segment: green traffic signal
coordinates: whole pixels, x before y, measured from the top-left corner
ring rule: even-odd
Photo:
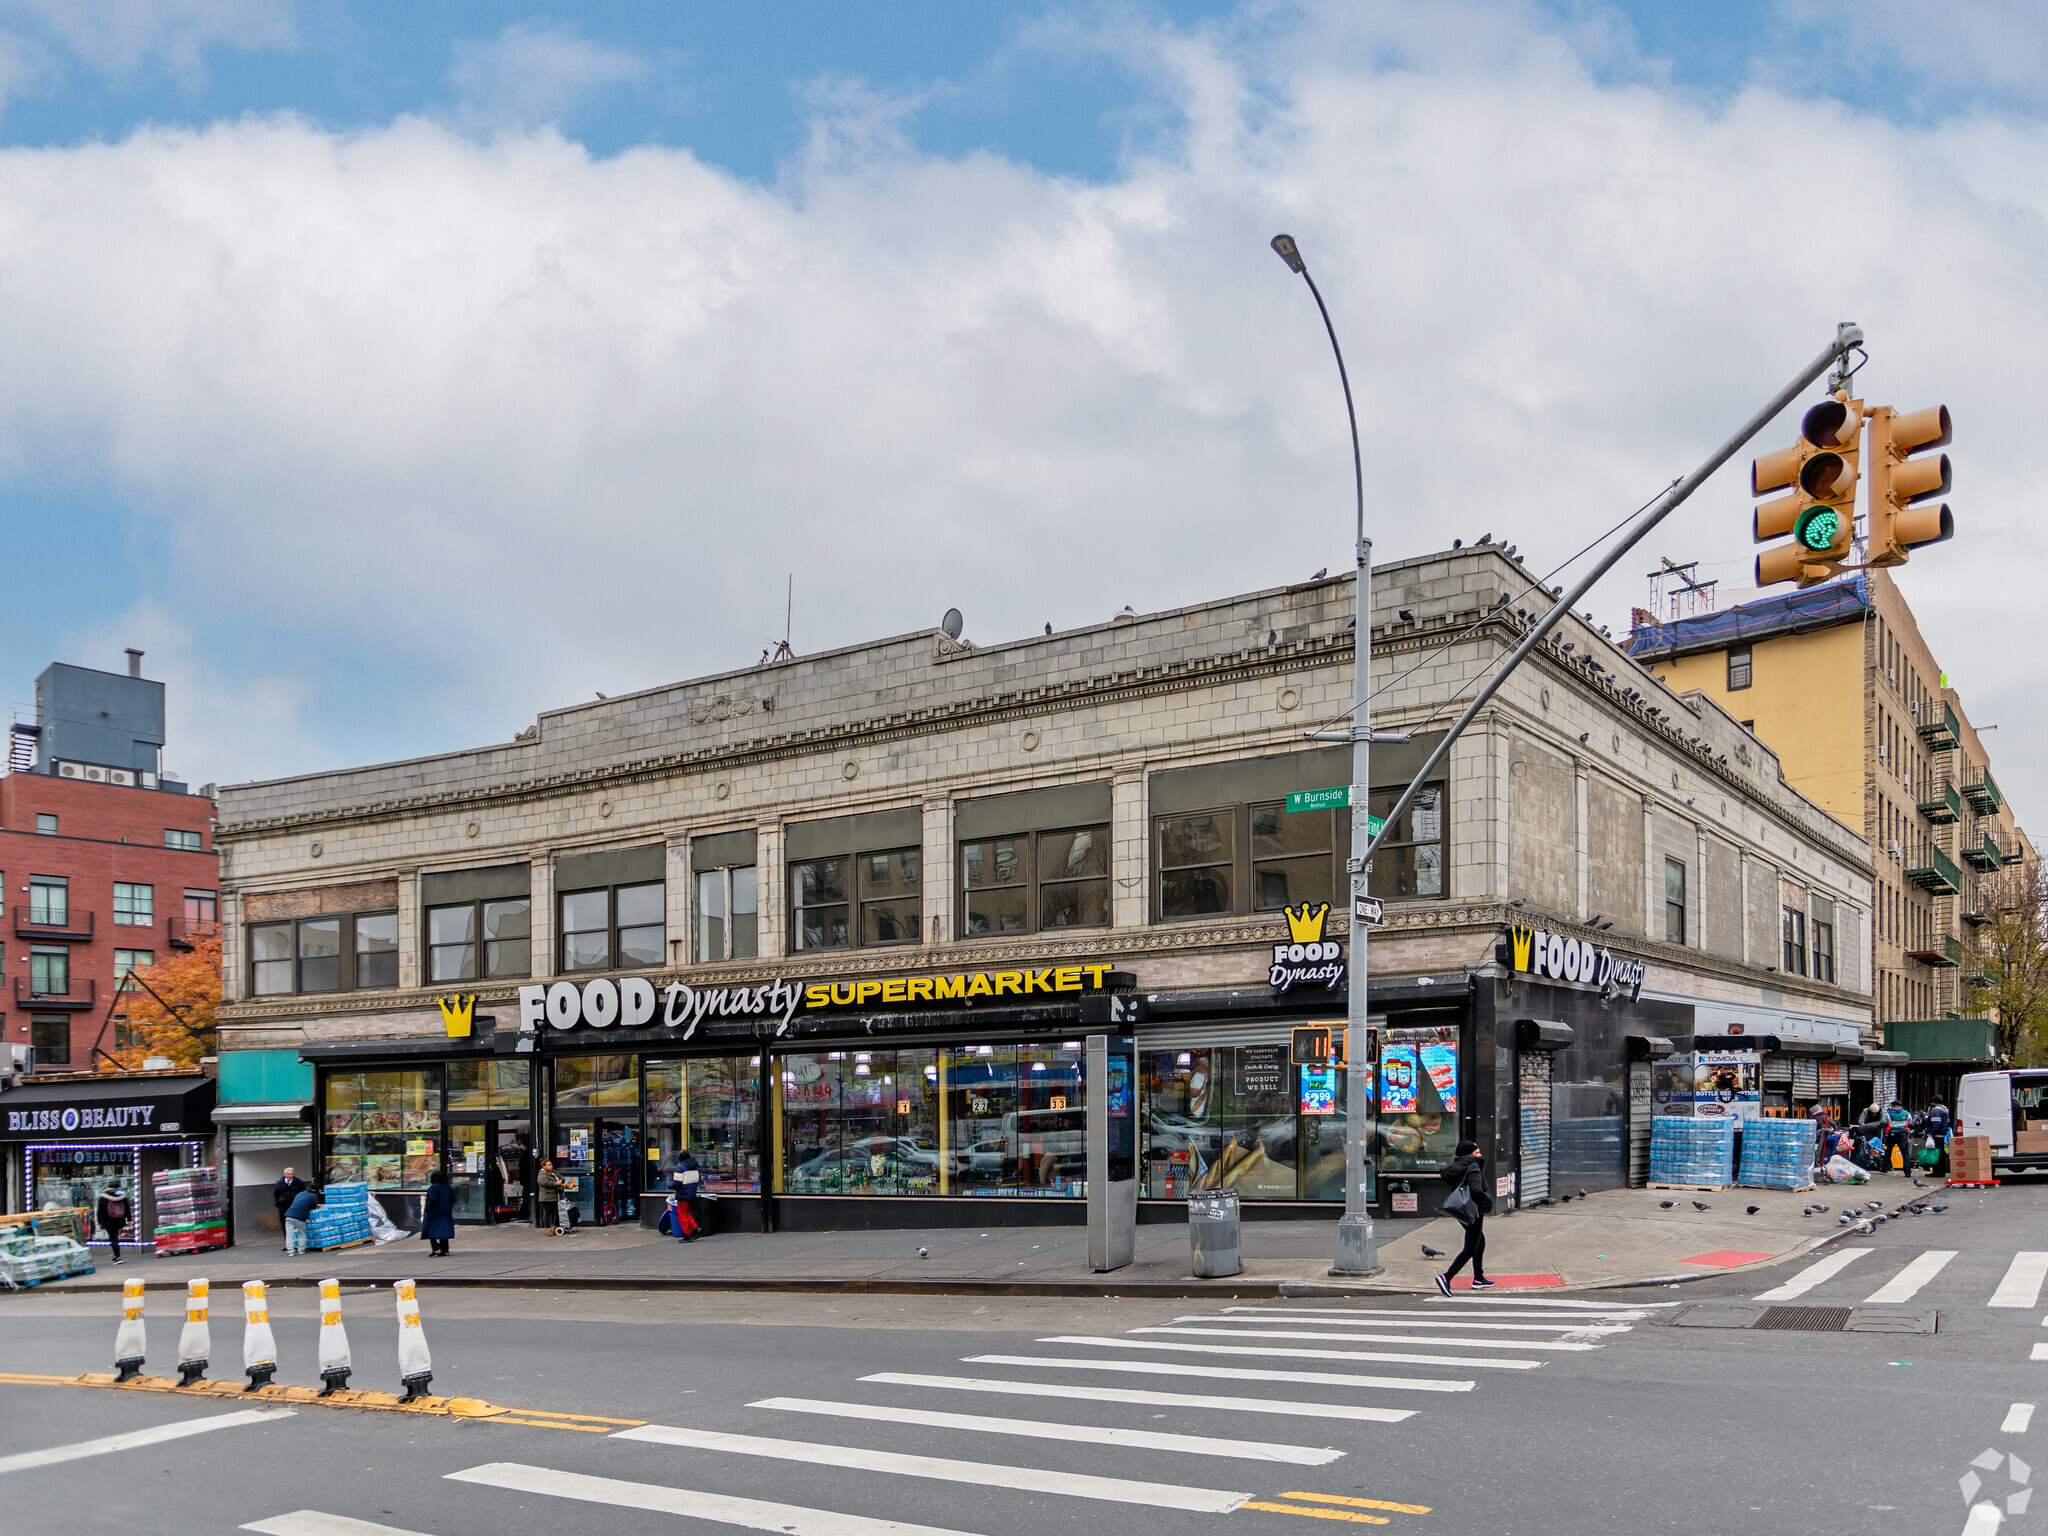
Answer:
[[[1840,528],[1840,518],[1837,509],[1823,506],[1811,509],[1802,515],[1795,530],[1795,541],[1809,551],[1826,552],[1834,547]]]

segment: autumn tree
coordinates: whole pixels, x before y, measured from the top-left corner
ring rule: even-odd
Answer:
[[[2048,1059],[2048,882],[2038,861],[2032,860],[1997,872],[1979,882],[1979,909],[1988,920],[1976,931],[1975,945],[1985,979],[1969,987],[1969,1003],[1990,1011],[1997,1025],[2000,1059],[2011,1065],[2034,1065]]]
[[[149,1057],[166,1058],[179,1068],[197,1069],[202,1058],[216,1053],[216,1014],[222,998],[221,941],[217,933],[196,938],[192,948],[135,971],[127,981],[117,1013],[126,1012],[126,1042],[103,1067],[140,1068]]]

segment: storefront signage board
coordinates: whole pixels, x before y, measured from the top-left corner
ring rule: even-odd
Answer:
[[[1344,984],[1346,972],[1341,942],[1322,939],[1330,907],[1327,902],[1312,906],[1305,900],[1299,908],[1283,908],[1290,929],[1290,942],[1273,945],[1268,985],[1282,994],[1299,985],[1336,989]]]
[[[1647,970],[1646,960],[1616,955],[1608,948],[1583,940],[1515,924],[1508,932],[1507,958],[1514,972],[1534,978],[1597,990],[1608,996],[1625,994],[1631,1002],[1638,1000]]]
[[[206,1133],[213,1100],[213,1081],[187,1078],[156,1081],[150,1088],[115,1081],[91,1085],[31,1084],[0,1094],[0,1138],[16,1140],[45,1136],[124,1137]]]
[[[1761,1107],[1760,1053],[1753,1051],[1706,1051],[1666,1058],[1652,1064],[1652,1101],[1654,1114],[1684,1117],[1758,1119]]]

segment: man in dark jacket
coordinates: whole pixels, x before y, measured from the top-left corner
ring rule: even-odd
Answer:
[[[281,1224],[285,1218],[287,1211],[295,1198],[310,1186],[295,1176],[295,1170],[289,1166],[284,1169],[281,1177],[273,1187],[273,1197]],[[285,1244],[285,1252],[291,1252],[289,1240]]]
[[[283,1212],[287,1246],[285,1252],[302,1256],[307,1250],[307,1222],[313,1210],[325,1201],[316,1189],[303,1185]]]
[[[700,1197],[702,1193],[702,1172],[689,1149],[684,1147],[672,1170],[670,1178],[671,1188],[676,1201],[677,1234],[682,1242],[694,1241],[704,1230]]]
[[[1492,1194],[1486,1187],[1484,1165],[1475,1142],[1467,1140],[1457,1143],[1453,1161],[1440,1172],[1440,1178],[1448,1185],[1463,1187],[1470,1192],[1472,1201],[1471,1215],[1465,1226],[1463,1247],[1448,1269],[1436,1278],[1437,1289],[1446,1296],[1451,1295],[1451,1282],[1469,1259],[1473,1268],[1472,1289],[1477,1290],[1491,1289],[1495,1283],[1485,1278],[1483,1271],[1484,1240],[1483,1217],[1493,1206]]]
[[[110,1183],[97,1203],[96,1214],[98,1224],[108,1239],[112,1262],[117,1265],[122,1263],[120,1240],[122,1231],[129,1222],[131,1214],[129,1205],[118,1183]]]

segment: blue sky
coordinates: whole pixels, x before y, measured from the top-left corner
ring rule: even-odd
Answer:
[[[135,643],[173,688],[172,768],[227,782],[507,739],[543,708],[747,663],[780,632],[780,592],[796,577],[799,650],[916,628],[957,603],[987,641],[1286,580],[1343,557],[1343,524],[1286,544],[1247,535],[1265,504],[1344,507],[1348,462],[1322,339],[1262,241],[1284,223],[1311,251],[1387,440],[1375,457],[1393,557],[1507,524],[1525,549],[1561,557],[1692,462],[1847,317],[1872,331],[1874,385],[1958,410],[1958,514],[1966,529],[2027,528],[2039,498],[2001,371],[2025,367],[2044,319],[2042,105],[2048,29],[2031,6],[1925,6],[1745,0],[1716,4],[843,4],[496,7],[292,0],[0,0],[0,311],[16,316],[0,368],[0,495],[18,564],[0,659],[17,701],[50,659],[111,666]],[[1983,663],[1957,684],[2010,750],[2033,741],[2019,712],[2044,680],[2021,616],[1987,616],[1977,546],[1960,540],[1912,577],[1930,637]],[[1747,498],[1728,473],[1649,548],[1745,583]],[[1600,589],[1600,614],[1621,629],[1647,586],[1629,565]],[[1038,566],[1043,547],[1087,550],[1072,565]]]

